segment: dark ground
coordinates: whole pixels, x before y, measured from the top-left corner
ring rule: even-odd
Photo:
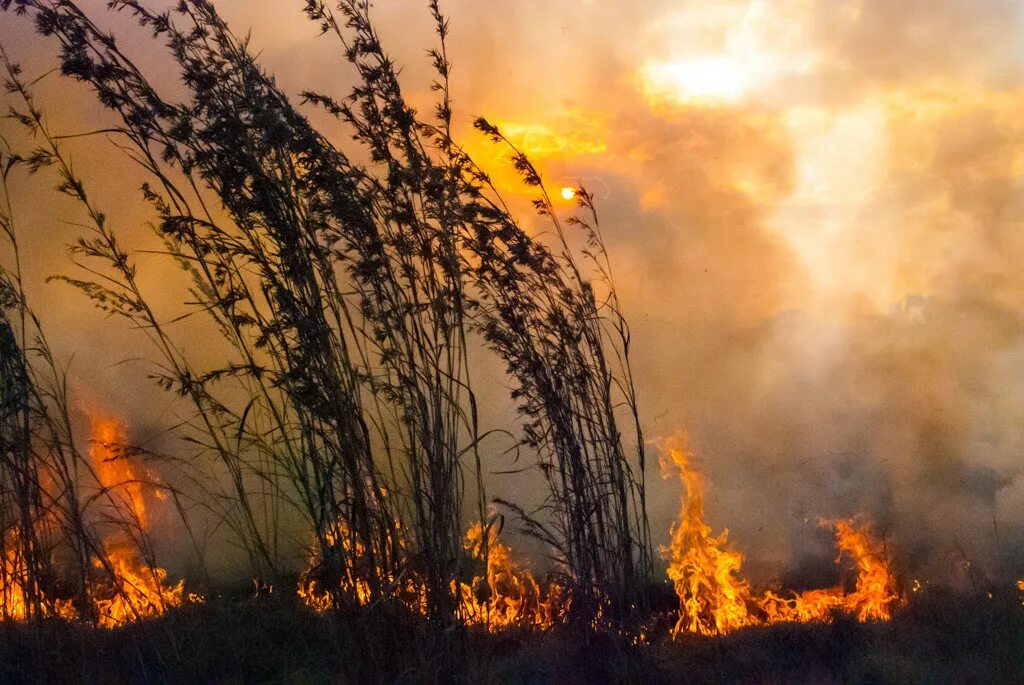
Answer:
[[[742,631],[724,638],[667,642],[663,636],[650,646],[629,647],[616,638],[555,631],[545,635],[470,635],[448,641],[464,647],[450,656],[462,675],[455,683],[594,683],[615,682],[678,683],[1024,683],[1024,607],[1015,589],[995,598],[968,597],[937,589],[918,594],[890,623],[867,625],[841,618],[828,625],[788,625]],[[272,596],[219,599],[176,611],[161,620],[112,631],[54,622],[35,626],[13,625],[0,628],[0,680],[4,683],[235,683],[454,682],[438,675],[445,638],[394,616],[373,615],[318,617],[298,608],[291,598]]]

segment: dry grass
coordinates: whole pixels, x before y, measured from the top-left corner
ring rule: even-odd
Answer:
[[[538,169],[496,128],[480,118],[476,128],[510,151],[512,163],[536,198],[533,207],[552,226],[552,245],[530,237],[477,165],[452,138],[446,42],[448,23],[436,2],[427,3],[435,23],[436,112],[426,121],[406,103],[395,67],[379,41],[365,0],[307,1],[305,14],[338,44],[358,83],[342,99],[307,91],[296,106],[206,0],[185,0],[163,14],[133,0],[114,0],[105,11],[129,14],[164,50],[186,89],[181,100],[169,100],[75,1],[6,0],[2,9],[31,18],[39,34],[60,48],[60,75],[86,84],[112,117],[105,134],[133,158],[146,179],[139,198],[150,205],[164,258],[177,264],[192,286],[179,294],[189,313],[174,318],[158,310],[140,283],[136,258],[75,169],[65,138],[50,129],[20,68],[5,59],[12,114],[32,152],[6,152],[6,170],[58,176],[58,191],[73,198],[83,210],[83,233],[70,250],[71,268],[55,278],[80,290],[102,314],[118,317],[147,336],[156,382],[188,408],[179,429],[187,455],[150,455],[191,485],[173,491],[188,526],[198,517],[230,530],[260,582],[277,582],[298,562],[293,551],[280,545],[297,515],[314,541],[315,575],[340,609],[393,599],[404,578],[415,577],[425,590],[425,616],[442,624],[456,624],[462,609],[452,581],[460,574],[462,533],[473,521],[492,526],[483,474],[501,467],[487,458],[486,440],[504,432],[534,458],[550,489],[542,509],[528,512],[514,502],[499,502],[551,551],[563,586],[572,596],[570,620],[586,625],[597,615],[635,624],[652,563],[644,490],[644,443],[629,358],[630,334],[618,301],[593,199],[578,188],[579,214],[567,219],[556,214]],[[479,337],[504,362],[524,426],[518,435],[481,427],[468,346]],[[176,323],[203,317],[230,349],[214,366],[199,366],[185,351]],[[334,146],[299,110],[302,105],[322,108],[345,124],[354,142],[353,154]],[[354,576],[365,582],[365,597],[337,579]],[[48,404],[67,401],[57,392]]]

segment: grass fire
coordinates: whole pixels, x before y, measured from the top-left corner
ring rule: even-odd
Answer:
[[[835,531],[837,550],[853,559],[856,572],[855,590],[847,594],[842,587],[810,590],[788,596],[768,591],[759,596],[752,593],[750,584],[739,576],[743,559],[742,553],[728,549],[727,531],[714,538],[704,520],[703,501],[703,485],[700,474],[692,468],[691,458],[682,446],[666,447],[672,460],[679,469],[686,493],[666,556],[669,562],[668,575],[674,584],[680,602],[678,620],[672,631],[673,638],[687,632],[704,635],[724,634],[747,626],[789,622],[827,621],[837,611],[847,612],[861,621],[890,620],[893,611],[902,601],[880,544],[871,537],[868,527],[850,520],[822,521],[823,525]]]
[[[1024,682],[1024,422],[1024,282],[1019,265],[1024,207],[1024,72],[1018,55],[1024,11],[990,0],[965,13],[958,4],[738,0],[562,3],[332,0],[0,0],[0,680],[4,683],[899,683]]]

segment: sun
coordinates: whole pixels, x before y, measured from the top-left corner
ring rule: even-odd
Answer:
[[[574,188],[566,186],[562,188],[560,192],[561,196],[564,200],[569,201],[573,200],[576,196],[577,192]]]

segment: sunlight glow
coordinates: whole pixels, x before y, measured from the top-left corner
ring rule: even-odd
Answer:
[[[719,57],[701,57],[678,62],[647,64],[640,73],[646,90],[652,93],[672,94],[681,101],[688,102],[713,101],[736,102],[744,96],[751,86],[749,73],[745,73],[738,61],[725,56]]]
[[[725,0],[667,14],[652,23],[648,30],[649,42],[654,48],[651,57],[637,70],[641,89],[649,101],[666,100],[684,104],[715,105],[732,105],[757,100],[778,104],[786,100],[792,89],[782,85],[810,73],[822,60],[820,47],[811,42],[813,10],[811,0]]]

